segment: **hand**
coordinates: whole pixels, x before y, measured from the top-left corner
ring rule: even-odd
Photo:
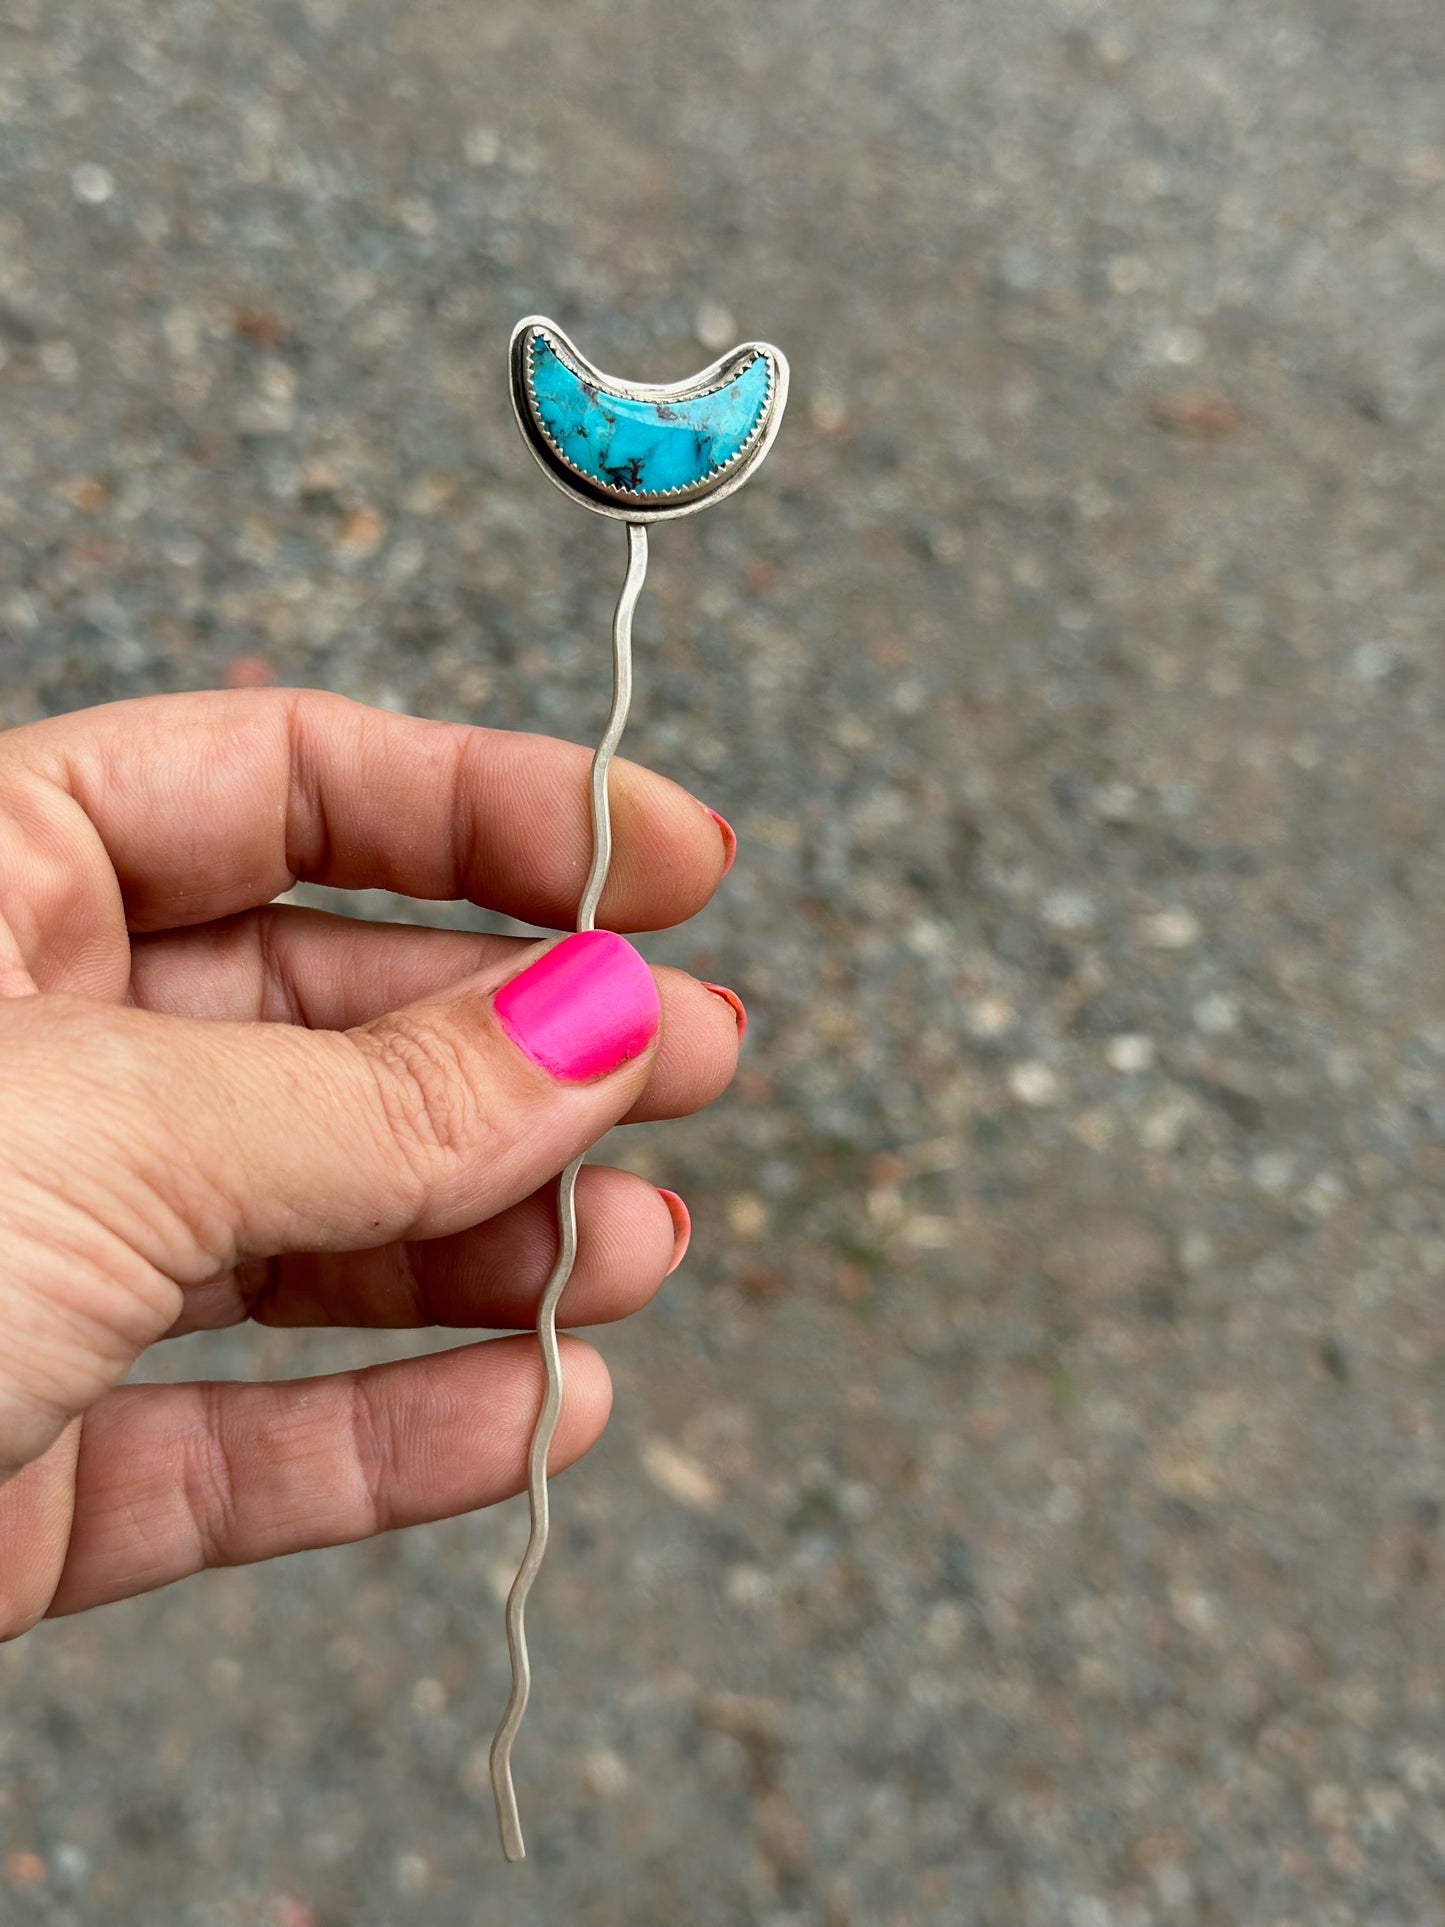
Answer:
[[[271,902],[297,879],[480,902],[546,928],[568,926],[588,867],[587,751],[541,738],[412,720],[314,693],[262,691],[143,699],[29,726],[0,737],[0,1635],[212,1567],[343,1541],[488,1504],[521,1488],[541,1379],[535,1341],[516,1336],[306,1382],[119,1386],[142,1350],[167,1336],[254,1319],[274,1325],[526,1327],[556,1251],[551,1178],[618,1120],[680,1116],[712,1100],[733,1075],[739,1032],[731,1003],[679,971],[650,971],[623,938],[604,935],[547,948],[507,939],[353,921]],[[686,791],[621,762],[610,777],[617,853],[598,919],[605,929],[661,928],[693,914],[726,873],[731,835]],[[629,1173],[589,1166],[578,1188],[579,1251],[561,1322],[589,1325],[625,1316],[647,1301],[686,1245],[686,1208]],[[597,1353],[570,1338],[554,1468],[585,1452],[606,1423],[610,1385]]]

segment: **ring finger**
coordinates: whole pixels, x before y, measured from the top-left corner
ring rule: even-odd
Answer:
[[[187,1291],[185,1309],[169,1336],[230,1326],[250,1318],[265,1325],[295,1327],[518,1329],[534,1324],[539,1296],[555,1261],[558,1244],[555,1187],[549,1185],[483,1224],[452,1236],[351,1253],[290,1255],[237,1268]],[[618,1321],[643,1307],[685,1254],[691,1223],[682,1200],[625,1171],[593,1165],[580,1172],[577,1192],[578,1256],[558,1310],[564,1328]]]

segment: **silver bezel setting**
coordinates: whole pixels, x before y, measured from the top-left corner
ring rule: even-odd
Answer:
[[[670,384],[643,384],[616,377],[595,368],[557,324],[545,316],[532,315],[516,324],[509,347],[510,391],[514,415],[527,446],[541,469],[563,493],[594,511],[624,522],[649,524],[688,515],[736,491],[765,457],[779,429],[786,402],[789,374],[786,358],[771,344],[755,340],[738,345],[694,377]],[[647,497],[599,482],[572,463],[553,440],[540,419],[532,394],[531,343],[540,334],[581,381],[623,398],[647,402],[689,400],[717,391],[760,354],[766,361],[770,384],[759,418],[743,447],[724,465],[695,484]]]

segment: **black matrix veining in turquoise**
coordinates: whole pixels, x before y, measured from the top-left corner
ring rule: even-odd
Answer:
[[[539,332],[529,344],[530,397],[537,418],[554,446],[574,469],[607,489],[638,498],[657,498],[688,491],[719,475],[743,453],[764,418],[773,378],[766,355],[756,354],[715,390],[690,397],[641,398],[612,392],[576,371]]]

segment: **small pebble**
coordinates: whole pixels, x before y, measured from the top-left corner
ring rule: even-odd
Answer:
[[[82,163],[73,170],[71,177],[71,187],[74,198],[84,206],[101,206],[108,202],[115,192],[115,182],[113,176],[105,167],[95,163]]]
[[[424,1856],[408,1850],[397,1855],[392,1864],[393,1886],[398,1895],[408,1898],[419,1897],[429,1892],[433,1884],[433,1876],[430,1864]]]
[[[207,1680],[212,1692],[222,1698],[230,1697],[239,1689],[244,1678],[244,1668],[237,1660],[229,1656],[222,1655],[214,1658],[207,1665]]]
[[[1153,350],[1158,359],[1170,365],[1181,367],[1195,367],[1203,360],[1207,351],[1207,341],[1199,329],[1188,325],[1176,325],[1163,330],[1153,339]]]
[[[600,1746],[588,1750],[582,1761],[583,1778],[588,1788],[597,1798],[605,1800],[615,1799],[625,1793],[631,1781],[629,1769],[620,1755],[610,1747]]]
[[[1040,1060],[1025,1060],[1010,1067],[1007,1080],[1010,1091],[1021,1102],[1031,1107],[1041,1108],[1053,1105],[1059,1100],[1061,1089],[1059,1078],[1051,1067]]]
[[[19,1850],[9,1854],[5,1863],[8,1880],[12,1886],[22,1889],[34,1888],[43,1884],[48,1876],[45,1861],[35,1851]]]
[[[1041,904],[1042,919],[1052,928],[1066,933],[1079,932],[1092,926],[1098,916],[1098,907],[1092,896],[1080,889],[1062,888],[1049,893]]]
[[[413,1685],[411,1696],[411,1709],[414,1717],[421,1720],[436,1719],[447,1708],[449,1696],[441,1682],[433,1678],[422,1678]]]
[[[481,168],[493,166],[502,156],[502,139],[492,127],[478,124],[467,130],[463,144],[464,157],[470,166]]]
[[[1192,1016],[1195,1027],[1206,1036],[1221,1036],[1231,1033],[1238,1027],[1240,1012],[1238,1001],[1227,994],[1213,993],[1199,1001],[1194,1007]]]
[[[830,436],[838,434],[846,427],[849,417],[848,405],[841,395],[826,390],[815,393],[808,401],[808,413],[811,424],[820,434]]]
[[[718,1482],[700,1462],[664,1438],[654,1437],[644,1442],[641,1455],[644,1472],[658,1489],[691,1510],[705,1513],[716,1510],[722,1495]]]
[[[768,1228],[770,1212],[766,1201],[754,1193],[745,1192],[733,1195],[727,1207],[727,1222],[730,1233],[737,1239],[750,1242],[760,1239]]]
[[[737,324],[731,311],[719,301],[705,300],[700,304],[695,317],[694,327],[697,338],[702,345],[715,353],[719,353],[736,344],[738,336]]]
[[[1269,1196],[1279,1196],[1289,1189],[1295,1178],[1295,1161],[1289,1153],[1281,1151],[1261,1153],[1250,1164],[1250,1177],[1257,1189]]]
[[[363,506],[350,510],[344,518],[337,535],[335,545],[338,555],[350,559],[362,559],[375,553],[384,538],[386,522],[374,509]]]
[[[1163,949],[1178,949],[1187,948],[1197,942],[1202,934],[1202,926],[1193,912],[1187,909],[1175,909],[1158,912],[1146,918],[1140,928],[1144,942],[1151,947]]]
[[[59,1879],[72,1886],[83,1880],[90,1869],[91,1857],[84,1849],[70,1842],[64,1842],[57,1847],[53,1856],[56,1875]]]
[[[966,1021],[973,1035],[982,1039],[996,1038],[1006,1033],[1017,1020],[1017,1012],[1005,998],[992,996],[981,999],[969,1006],[966,1012]]]
[[[75,380],[80,370],[80,356],[73,343],[64,339],[52,339],[42,344],[39,354],[40,364],[47,376],[58,383],[69,384]]]
[[[1107,1041],[1104,1048],[1105,1059],[1111,1068],[1123,1074],[1139,1074],[1147,1071],[1154,1065],[1156,1054],[1155,1042],[1144,1034],[1126,1033],[1114,1036]]]

